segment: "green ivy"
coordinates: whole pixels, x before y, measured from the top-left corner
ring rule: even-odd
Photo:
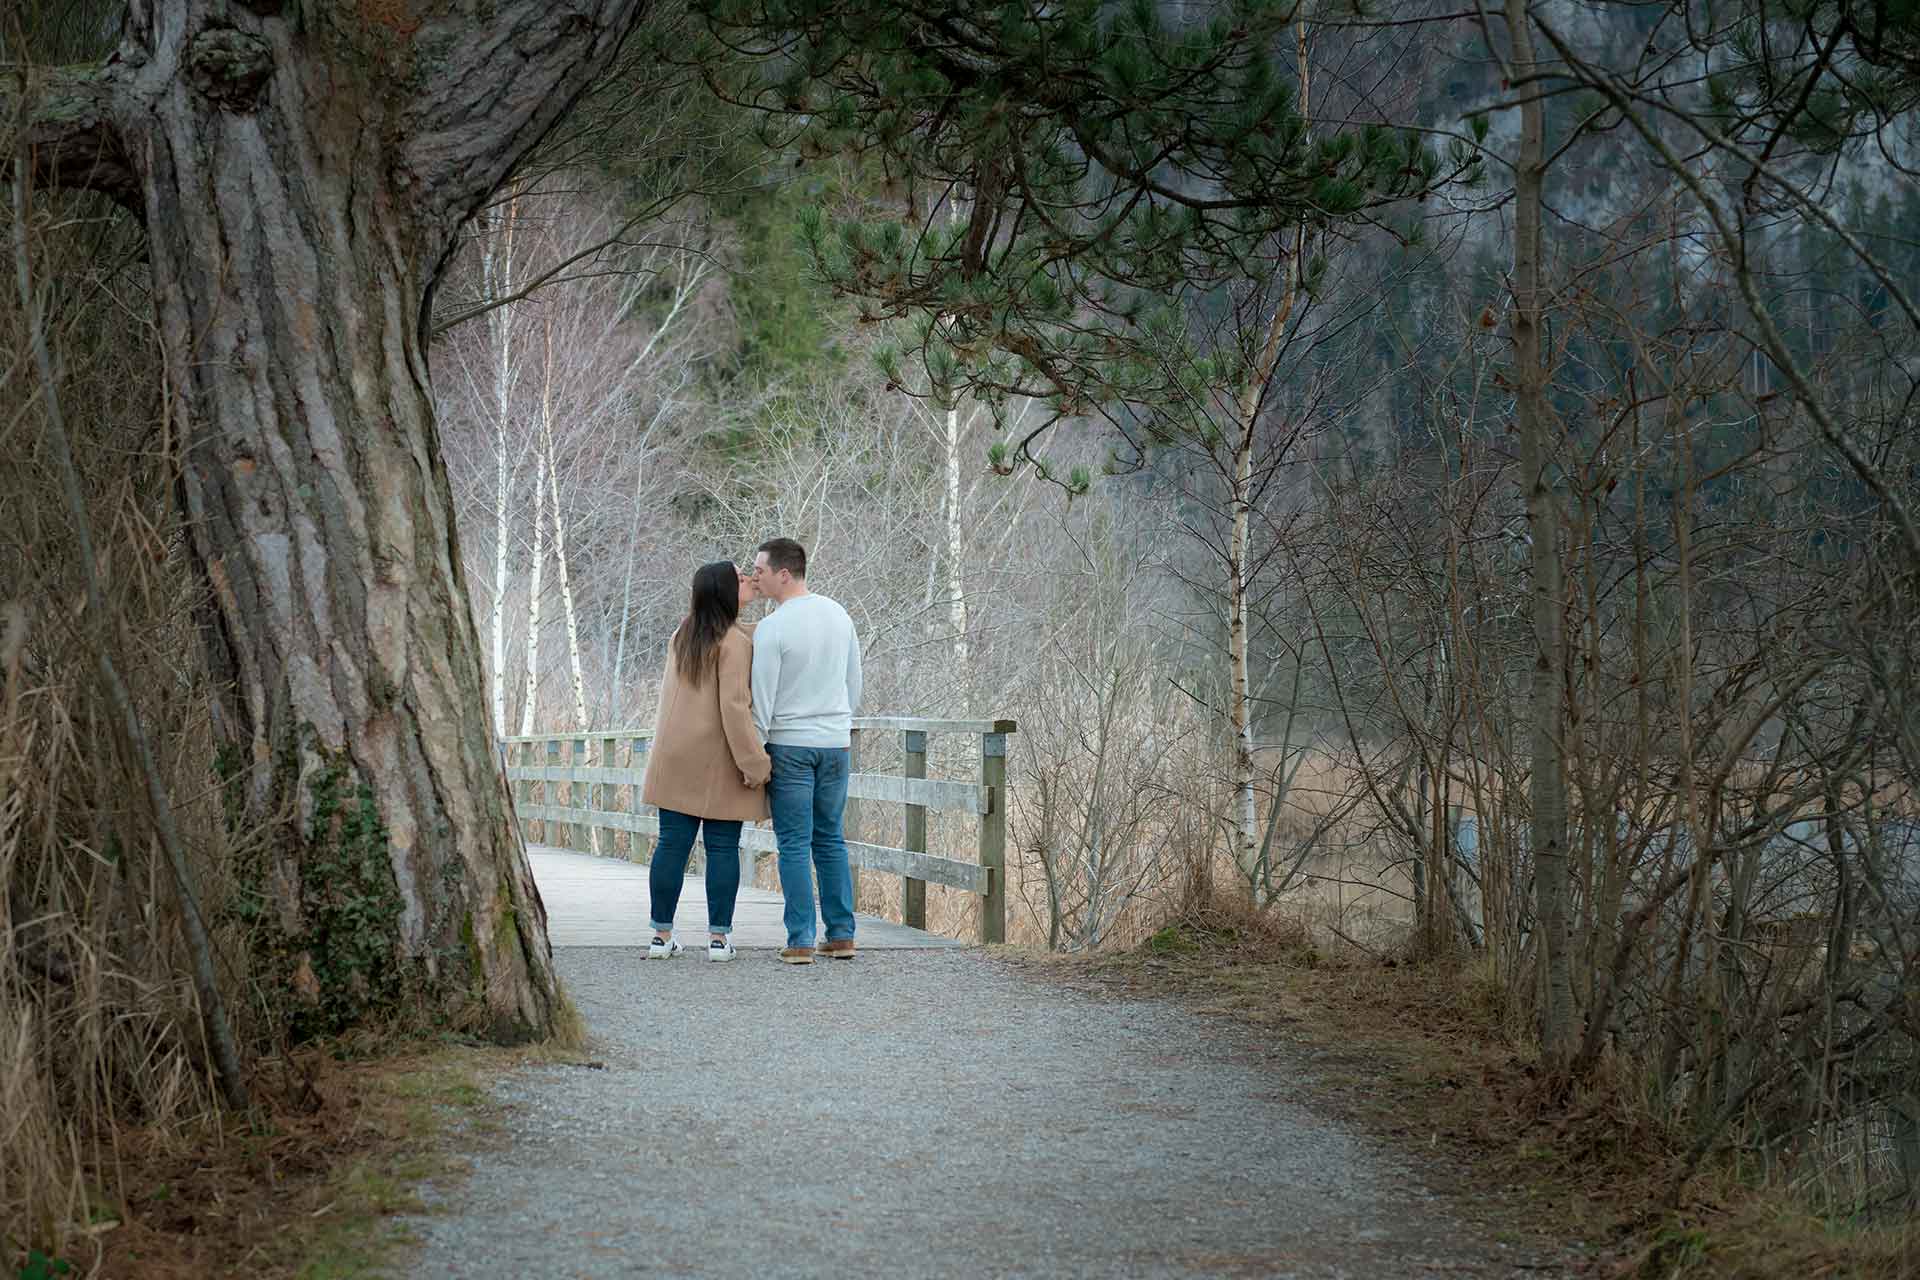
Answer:
[[[286,958],[306,954],[320,989],[317,1001],[293,1000],[293,1030],[299,1038],[337,1032],[363,1019],[369,1010],[396,1004],[405,992],[403,970],[396,953],[397,924],[403,906],[391,863],[388,834],[379,817],[370,787],[358,781],[348,760],[342,754],[329,759],[309,785],[314,805],[302,865],[304,932],[286,943]]]
[[[66,1260],[49,1256],[35,1249],[29,1251],[26,1261],[17,1272],[18,1280],[47,1280],[72,1274],[72,1265]]]

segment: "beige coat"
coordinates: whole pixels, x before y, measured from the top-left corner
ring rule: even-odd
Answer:
[[[712,678],[692,685],[682,680],[670,649],[660,695],[655,731],[643,783],[643,803],[703,818],[752,821],[768,817],[767,782],[772,767],[752,720],[749,682],[752,658],[751,630],[737,623],[721,640],[717,684]]]

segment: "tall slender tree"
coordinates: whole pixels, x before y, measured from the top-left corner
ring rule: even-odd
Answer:
[[[1512,304],[1509,319],[1514,357],[1515,416],[1530,543],[1530,605],[1533,628],[1530,698],[1530,846],[1534,861],[1535,911],[1540,924],[1544,990],[1538,1026],[1542,1050],[1550,1064],[1563,1068],[1571,1052],[1574,1032],[1568,939],[1567,817],[1563,760],[1564,728],[1560,523],[1549,439],[1552,419],[1546,392],[1549,378],[1541,345],[1541,231],[1546,154],[1543,93],[1539,86],[1527,0],[1509,0],[1506,11],[1510,51],[1508,81],[1520,87],[1520,143],[1515,162]]]

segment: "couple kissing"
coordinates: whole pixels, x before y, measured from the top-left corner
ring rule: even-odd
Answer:
[[[778,849],[778,873],[784,900],[785,944],[778,957],[787,964],[812,964],[816,954],[850,960],[855,954],[853,887],[843,823],[848,788],[852,721],[863,691],[859,637],[844,607],[807,589],[807,551],[795,540],[775,537],[758,547],[750,573],[725,560],[704,565],[693,576],[688,612],[671,638],[641,800],[658,809],[660,830],[649,873],[651,958],[670,958],[684,948],[672,932],[675,913],[694,840],[704,839],[710,960],[730,961],[737,955],[731,939],[740,876],[739,843],[743,823],[771,818]],[[757,626],[740,619],[743,608],[761,596],[776,606]],[[816,935],[816,882],[825,938]]]

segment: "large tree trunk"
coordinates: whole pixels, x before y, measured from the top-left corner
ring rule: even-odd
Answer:
[[[116,61],[98,72],[68,72],[33,90],[41,177],[106,189],[144,212],[171,410],[186,427],[180,471],[196,555],[214,588],[209,647],[233,694],[223,719],[237,747],[246,823],[271,833],[256,887],[268,897],[296,1027],[325,1030],[419,999],[507,1041],[547,1031],[557,995],[543,913],[494,754],[479,650],[455,543],[422,338],[430,291],[460,228],[617,47],[644,0],[449,0],[435,5],[134,0]]]

